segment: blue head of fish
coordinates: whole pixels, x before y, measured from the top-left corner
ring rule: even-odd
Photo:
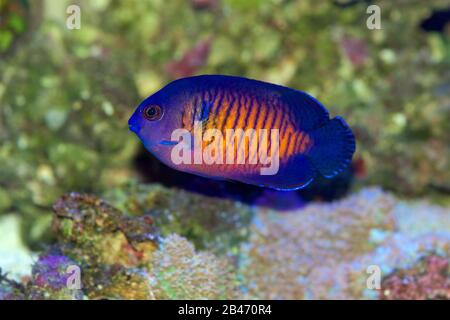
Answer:
[[[167,146],[172,145],[171,138],[172,132],[177,129],[181,128],[182,124],[182,110],[185,104],[183,90],[175,82],[165,87],[159,91],[143,100],[136,109],[128,121],[129,129],[136,134],[148,150],[164,162],[164,158],[168,150]]]

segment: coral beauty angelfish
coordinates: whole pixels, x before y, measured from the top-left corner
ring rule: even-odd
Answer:
[[[175,80],[141,102],[129,120],[129,127],[141,140],[146,148],[161,161],[167,165],[178,170],[212,178],[231,180],[282,190],[291,190],[305,187],[319,174],[327,178],[333,177],[350,164],[355,148],[355,141],[352,131],[341,117],[329,118],[328,112],[322,104],[306,93],[282,86],[240,77],[217,75],[202,75]]]

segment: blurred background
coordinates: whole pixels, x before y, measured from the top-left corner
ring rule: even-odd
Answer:
[[[20,274],[30,261],[30,253],[43,250],[55,242],[55,235],[50,231],[53,204],[65,193],[82,192],[105,198],[129,213],[128,196],[143,186],[161,185],[168,190],[182,190],[207,197],[240,202],[247,206],[262,206],[278,212],[341,199],[355,193],[360,202],[344,206],[367,205],[366,211],[375,208],[372,193],[366,194],[368,186],[377,186],[376,191],[403,203],[420,202],[420,209],[403,209],[414,225],[427,221],[448,226],[450,218],[450,5],[446,0],[359,1],[355,0],[132,0],[128,1],[0,0],[0,231],[0,266]],[[221,74],[238,75],[280,84],[308,92],[323,102],[333,116],[342,115],[352,128],[357,140],[357,147],[351,168],[334,179],[318,181],[302,191],[282,193],[234,183],[213,181],[171,170],[154,159],[128,129],[127,120],[141,100],[174,79],[196,74]],[[365,23],[370,15],[365,11],[371,3],[381,7],[381,29],[370,30]],[[67,27],[67,6],[77,4],[81,9],[81,28],[72,30]],[[297,298],[301,295],[283,288],[279,292],[291,292],[286,297]],[[181,226],[178,232],[197,244]],[[435,221],[426,213],[440,211]],[[411,218],[408,213],[421,211],[420,217]]]

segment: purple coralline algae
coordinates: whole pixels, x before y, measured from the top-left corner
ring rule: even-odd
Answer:
[[[26,291],[29,299],[37,300],[48,299],[81,299],[83,298],[81,278],[81,274],[77,275],[76,273],[79,268],[77,264],[66,256],[53,254],[41,255],[38,261],[33,265],[31,281],[27,285]],[[80,283],[76,284],[77,276]],[[71,277],[75,277],[73,282],[71,281]]]
[[[399,270],[388,276],[384,279],[382,285],[383,289],[380,293],[380,299],[388,299],[392,300],[397,299],[415,300],[432,299],[450,299],[450,276],[449,259],[435,255],[429,255],[410,268],[403,270]]]

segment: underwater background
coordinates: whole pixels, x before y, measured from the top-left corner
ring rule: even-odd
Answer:
[[[0,0],[0,299],[450,299],[450,7],[448,1],[256,0],[132,0],[126,1]],[[170,169],[144,150],[139,140],[128,130],[127,120],[141,100],[174,79],[197,74],[228,74],[258,79],[302,90],[321,100],[332,116],[343,115],[356,137],[356,150],[351,167],[332,180],[320,179],[301,191],[284,192],[202,178]],[[74,3],[82,10],[80,30],[67,28],[67,8]],[[366,24],[370,3],[381,7],[381,29],[370,30]],[[74,288],[66,284],[76,268],[81,269],[81,286]],[[378,269],[381,284],[369,284]]]

